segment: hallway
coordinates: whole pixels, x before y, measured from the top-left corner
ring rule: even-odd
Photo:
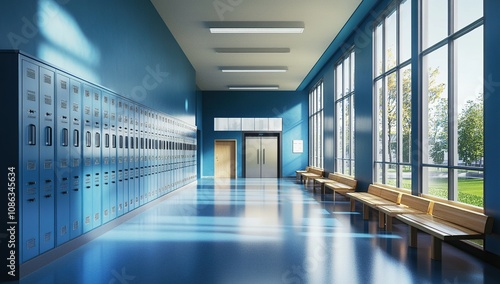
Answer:
[[[241,179],[225,180],[201,179],[171,194],[161,203],[134,217],[94,240],[22,279],[21,283],[257,283],[449,283],[492,283],[498,280],[500,269],[485,263],[447,244],[443,244],[443,261],[430,261],[430,237],[420,233],[418,249],[408,249],[406,236],[407,226],[396,222],[392,234],[379,229],[373,213],[369,221],[363,221],[359,208],[354,212],[349,212],[349,204],[344,197],[337,196],[335,204],[330,194],[324,198],[290,179]]]

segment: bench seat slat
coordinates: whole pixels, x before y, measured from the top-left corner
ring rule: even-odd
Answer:
[[[432,235],[442,240],[465,239],[473,239],[482,238],[483,234],[472,230],[447,221],[440,219],[428,214],[402,214],[395,217],[402,221],[415,228]]]

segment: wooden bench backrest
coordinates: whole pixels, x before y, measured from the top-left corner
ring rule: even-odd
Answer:
[[[308,170],[308,172],[320,175],[322,176],[324,171],[323,169],[311,167]]]
[[[408,194],[402,193],[401,198],[400,204],[405,205],[411,208],[427,213],[429,213],[429,212],[431,208],[430,206],[432,201],[424,198]]]
[[[357,182],[353,177],[336,173],[333,174],[329,174],[329,177],[331,179],[341,183],[349,186],[353,188],[356,188]],[[332,175],[332,177],[330,177],[330,175]]]
[[[393,202],[399,204],[400,200],[401,192],[396,191],[391,189],[389,189],[383,186],[374,184],[370,184],[368,189],[368,193],[370,193],[376,195]]]
[[[433,204],[432,215],[436,217],[462,226],[473,230],[480,233],[486,234],[491,232],[492,228],[492,219],[489,217],[483,214],[465,209],[442,203],[436,202]]]

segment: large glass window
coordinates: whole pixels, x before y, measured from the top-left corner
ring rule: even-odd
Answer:
[[[341,58],[335,67],[335,118],[336,137],[335,142],[335,171],[350,175],[354,175],[354,137],[354,116],[354,78],[355,54],[353,48]]]
[[[447,0],[422,0],[422,7],[422,104],[422,160],[423,164],[422,189],[424,193],[482,207],[483,203],[483,64],[483,1]]]
[[[323,168],[323,82],[321,81],[309,92],[309,141],[309,164],[316,167]]]
[[[375,182],[411,189],[411,184],[411,66],[410,62],[411,50],[411,1],[407,0],[398,2],[387,11],[375,27],[374,34],[374,72],[375,76],[374,80],[375,130]]]

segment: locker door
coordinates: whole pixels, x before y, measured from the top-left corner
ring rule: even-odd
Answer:
[[[135,168],[134,172],[135,176],[135,195],[134,193],[136,207],[140,207],[140,148],[140,108],[137,106],[135,106],[135,138],[134,136],[135,142],[134,156],[135,160]]]
[[[40,213],[39,217],[40,221],[40,254],[53,248],[55,244],[54,236],[55,198],[55,181],[54,168],[55,166],[54,155],[55,117],[54,72],[40,67],[40,133],[41,139],[40,144],[40,163],[39,167],[40,171],[40,194],[39,198],[40,202]]]
[[[69,78],[60,74],[56,74],[56,110],[57,118],[56,125],[57,133],[56,138],[57,142],[56,153],[56,178],[57,182],[56,187],[56,220],[57,236],[56,238],[57,246],[69,240],[69,195],[70,177],[69,156],[70,152],[69,141],[69,117],[70,113],[69,108]]]
[[[92,200],[93,196],[92,188],[93,190],[93,167],[92,154],[93,152],[92,147],[93,143],[92,136],[93,127],[92,122],[93,118],[92,111],[92,90],[90,86],[84,84],[83,89],[83,126],[82,141],[83,163],[83,180],[84,180],[82,197],[83,199],[82,205],[83,211],[83,233],[90,231],[93,227],[92,208],[93,204]]]
[[[274,178],[278,177],[277,169],[278,167],[278,141],[277,137],[261,137],[261,178]]]
[[[39,220],[38,216],[39,212],[39,173],[38,169],[39,163],[39,145],[40,141],[39,112],[39,70],[37,66],[25,60],[22,60],[22,74],[21,78],[22,90],[22,124],[23,129],[22,136],[22,168],[20,172],[22,182],[21,203],[21,218],[22,223],[21,240],[21,264],[39,254]]]
[[[124,144],[124,135],[123,130],[124,126],[123,117],[123,102],[119,99],[117,99],[117,143],[117,154],[118,158],[117,171],[117,181],[118,179],[117,186],[117,216],[121,216],[123,213],[123,202],[124,180],[124,148],[123,150]]]
[[[101,204],[102,208],[101,212],[102,218],[102,223],[107,223],[110,219],[109,199],[110,177],[111,176],[110,169],[110,125],[109,108],[109,104],[110,98],[108,93],[104,92],[102,94],[101,106],[102,116],[102,143],[101,147],[102,161],[102,181]]]
[[[71,140],[70,149],[70,167],[71,165],[70,184],[70,224],[71,228],[70,233],[70,238],[72,239],[82,234],[82,166],[81,157],[82,109],[82,90],[80,82],[70,77],[70,102],[71,106],[70,111],[70,136]]]
[[[110,221],[117,217],[117,208],[117,128],[116,99],[112,94],[110,97],[109,111],[110,115],[110,146],[109,150],[110,160],[110,174],[109,197]]]
[[[93,100],[92,104],[93,110],[93,145],[92,149],[93,167],[92,171],[93,173],[92,205],[93,215],[92,214],[93,221],[93,228],[96,228],[102,224],[101,209],[102,208],[101,201],[102,188],[101,165],[102,164],[101,159],[101,146],[102,140],[101,136],[102,132],[101,109],[101,91],[94,88],[93,91]]]
[[[261,174],[261,168],[260,170],[261,160],[261,142],[259,137],[246,137],[245,142],[245,177],[250,178],[259,178]]]
[[[143,205],[145,202],[145,191],[146,193],[145,184],[145,124],[144,109],[140,108],[140,131],[139,144],[140,168],[140,181],[139,185],[140,189],[140,205]]]
[[[123,191],[123,213],[127,213],[129,210],[129,202],[128,198],[129,194],[129,107],[127,102],[124,102],[123,105],[123,186],[124,184]]]
[[[129,178],[129,186],[128,201],[129,211],[135,209],[135,137],[134,139],[135,133],[135,109],[133,104],[130,104],[128,113],[129,119],[128,149],[129,153],[128,157],[129,165],[129,172],[128,170]]]

